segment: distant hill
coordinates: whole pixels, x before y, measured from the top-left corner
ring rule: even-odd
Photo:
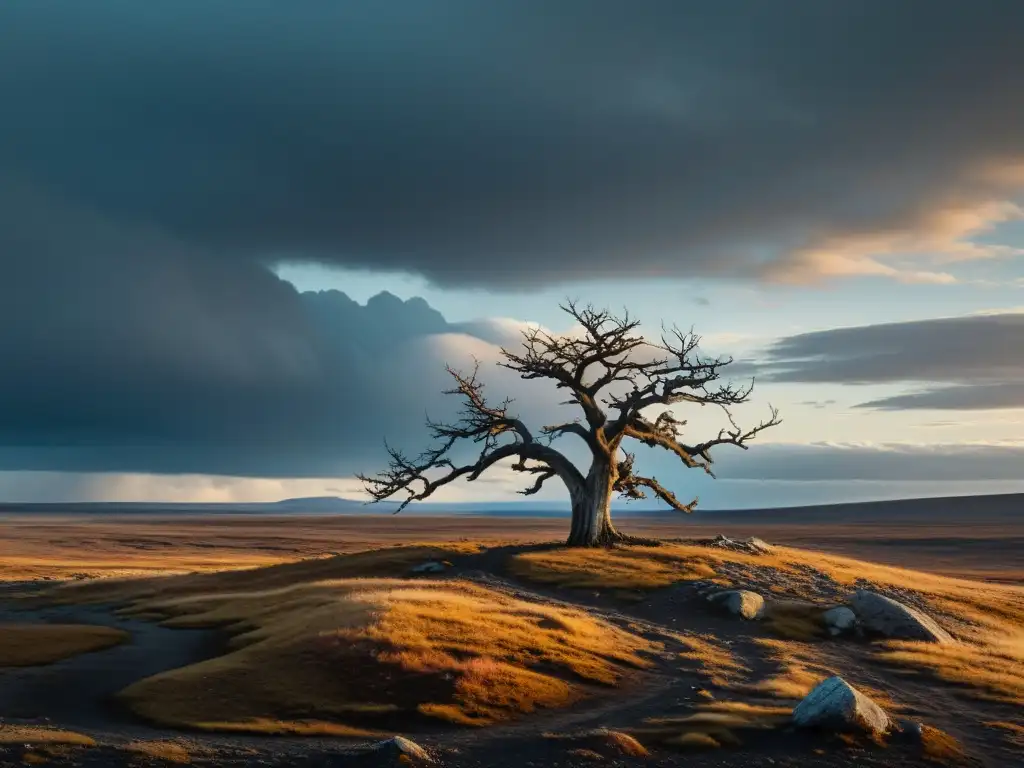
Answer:
[[[929,518],[969,520],[983,518],[1016,519],[1024,515],[1024,494],[993,494],[993,495],[928,498],[791,507],[734,510],[699,509],[695,516],[712,516],[723,522],[732,521],[742,522],[756,516],[760,522],[812,523],[818,520],[834,522],[838,519],[885,522],[897,517],[925,524]],[[375,504],[332,496],[287,499],[263,503],[156,503],[150,502],[0,503],[0,514],[35,513],[64,514],[239,514],[389,515],[397,509],[398,502],[383,502]],[[568,502],[511,501],[504,502],[448,503],[415,503],[403,510],[402,515],[456,515],[502,517],[561,517],[569,514]],[[615,516],[679,516],[674,510],[621,503],[613,504]]]

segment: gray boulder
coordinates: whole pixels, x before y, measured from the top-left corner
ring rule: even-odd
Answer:
[[[853,630],[857,624],[857,616],[852,609],[846,606],[837,606],[824,612],[822,618],[829,631],[833,636],[845,633]]]
[[[446,569],[445,565],[439,562],[434,561],[430,561],[414,566],[411,570],[412,573],[437,573],[444,572]]]
[[[747,590],[728,590],[710,595],[707,599],[711,602],[722,606],[732,613],[748,620],[758,620],[763,617],[765,609],[765,600],[761,595]]]
[[[864,628],[890,638],[939,643],[954,643],[953,638],[930,617],[923,613],[900,602],[868,590],[858,590],[850,600],[850,606]]]
[[[814,728],[838,732],[856,732],[879,735],[887,733],[892,725],[890,718],[876,703],[837,675],[822,681],[793,709],[792,718],[794,725],[803,728]]]

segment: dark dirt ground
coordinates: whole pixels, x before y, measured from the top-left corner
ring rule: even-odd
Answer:
[[[883,767],[930,766],[915,739],[895,739],[884,748],[871,744],[849,745],[779,728],[745,740],[742,746],[706,751],[673,752],[656,749],[649,758],[629,758],[606,752],[601,762],[570,752],[578,745],[542,737],[544,732],[566,732],[598,727],[628,728],[648,717],[690,713],[708,680],[679,660],[677,631],[698,632],[728,631],[732,649],[750,669],[749,683],[769,676],[778,667],[752,639],[769,635],[761,625],[716,615],[698,594],[699,584],[686,583],[653,592],[642,601],[625,604],[599,592],[548,589],[509,579],[502,564],[514,547],[492,549],[486,558],[456,564],[448,576],[477,580],[525,599],[544,602],[569,601],[613,622],[661,640],[668,651],[652,671],[639,673],[621,688],[596,695],[569,710],[536,714],[514,724],[486,729],[435,730],[407,734],[432,753],[439,765],[472,768],[517,768],[656,765],[707,768]],[[54,584],[36,581],[0,587],[0,622],[90,623],[122,628],[131,633],[130,643],[40,667],[0,670],[0,723],[58,726],[94,737],[101,746],[44,756],[48,765],[84,767],[164,765],[164,761],[128,754],[119,747],[135,739],[174,739],[191,751],[193,765],[256,766],[356,766],[389,764],[362,751],[364,744],[340,739],[222,735],[174,731],[149,725],[117,705],[111,696],[137,679],[219,654],[226,640],[219,631],[173,629],[116,615],[114,606],[21,607],[10,595]],[[938,727],[959,738],[973,758],[968,764],[988,768],[1024,767],[1024,753],[983,722],[998,720],[1024,724],[1024,713],[1015,707],[967,698],[929,678],[899,674],[868,661],[865,647],[855,640],[834,640],[815,645],[831,668],[857,682],[885,691],[907,708],[899,716]],[[21,766],[26,754],[41,752],[25,745],[0,746],[0,766]],[[849,554],[869,559],[879,542],[866,542],[862,552],[844,527],[837,534]],[[985,542],[989,571],[995,571],[993,537],[980,526],[965,538]],[[900,555],[899,535],[883,543],[905,565],[922,555]],[[1022,531],[1003,528],[1003,538],[1013,541]],[[1010,557],[1009,573],[1018,566]]]

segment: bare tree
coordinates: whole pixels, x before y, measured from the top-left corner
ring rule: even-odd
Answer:
[[[722,444],[748,448],[747,443],[764,430],[781,423],[776,409],[770,407],[770,417],[747,431],[737,426],[729,407],[749,401],[754,383],[740,387],[720,382],[722,370],[733,358],[702,358],[698,350],[699,336],[674,328],[663,332],[660,343],[652,343],[636,333],[639,321],[571,303],[561,307],[584,328],[581,336],[554,336],[539,329],[525,330],[521,353],[502,349],[502,366],[518,373],[522,379],[547,379],[570,394],[567,403],[580,407],[583,418],[544,427],[535,434],[510,409],[511,399],[492,406],[484,397],[477,364],[469,375],[447,367],[456,385],[445,392],[465,399],[459,419],[453,423],[426,422],[435,445],[414,459],[388,446],[390,467],[374,477],[359,475],[375,502],[405,492],[399,511],[413,501],[425,499],[441,487],[463,476],[472,482],[497,463],[512,459],[511,469],[533,476],[533,483],[520,493],[528,496],[538,493],[546,481],[558,478],[569,491],[573,511],[568,545],[590,546],[611,544],[625,538],[614,529],[609,506],[614,492],[628,499],[645,499],[649,492],[679,512],[692,512],[698,499],[684,503],[654,477],[636,474],[633,455],[621,448],[627,438],[671,452],[687,468],[700,469],[713,477],[711,449]],[[682,439],[683,422],[668,407],[684,403],[720,406],[729,424],[712,439],[690,443]],[[590,465],[585,474],[551,443],[564,435],[577,435],[590,451]],[[481,445],[475,461],[458,465],[449,455],[461,440]]]

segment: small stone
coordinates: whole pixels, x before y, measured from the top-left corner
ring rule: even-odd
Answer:
[[[793,710],[792,720],[795,725],[802,728],[817,728],[841,732],[855,731],[879,735],[888,732],[891,726],[890,718],[876,703],[837,675],[826,679],[813,689]]]

